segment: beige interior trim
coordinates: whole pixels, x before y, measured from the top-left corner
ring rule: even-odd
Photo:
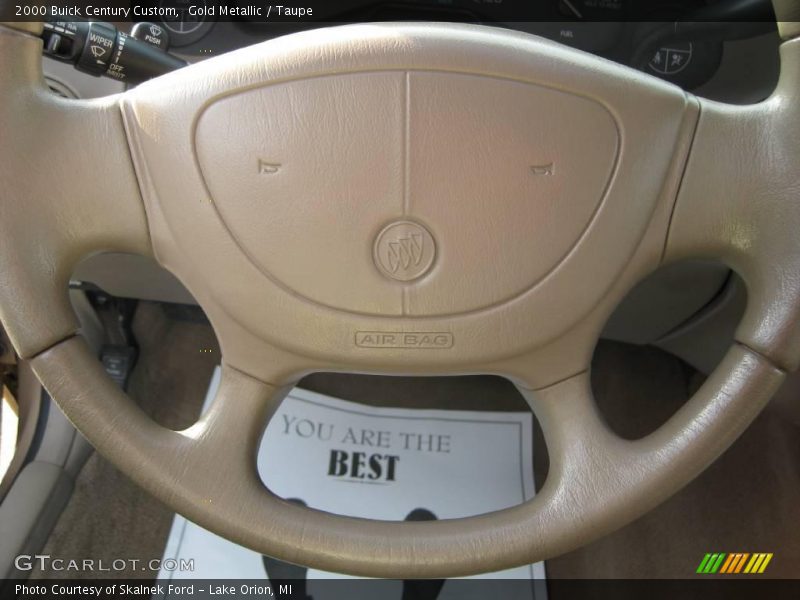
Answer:
[[[17,396],[19,415],[16,450],[8,467],[0,482],[0,504],[2,502],[25,463],[28,452],[31,447],[36,431],[36,427],[39,416],[41,400],[41,386],[27,362],[20,362],[18,369],[19,382]]]
[[[793,39],[800,36],[800,4],[794,0],[773,0],[773,4],[778,22],[778,27],[781,37],[785,40]]]
[[[30,22],[21,21],[23,22],[0,22],[0,26],[2,26],[36,36],[42,35],[43,27],[43,23],[34,21]]]

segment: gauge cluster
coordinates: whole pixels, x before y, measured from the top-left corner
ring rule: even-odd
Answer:
[[[161,6],[174,8],[176,17],[162,22],[169,32],[173,50],[190,60],[202,59],[293,32],[338,23],[412,20],[479,23],[513,29],[541,36],[634,67],[687,89],[693,89],[707,82],[720,66],[723,46],[720,36],[704,39],[649,41],[651,47],[637,48],[641,29],[647,27],[648,21],[659,22],[678,20],[695,10],[711,5],[720,0],[659,0],[648,2],[628,0],[338,0],[315,6],[314,19],[300,22],[265,20],[263,16],[251,15],[245,8],[252,5],[250,0],[237,0],[242,9],[238,18],[220,18],[203,9],[206,5],[204,0],[161,0]]]

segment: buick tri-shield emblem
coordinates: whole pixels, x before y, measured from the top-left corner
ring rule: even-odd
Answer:
[[[420,277],[428,271],[434,262],[436,250],[434,239],[428,230],[420,224],[410,221],[405,220],[392,223],[385,227],[377,236],[374,247],[374,257],[376,265],[383,274],[390,278],[400,281],[410,281]]]

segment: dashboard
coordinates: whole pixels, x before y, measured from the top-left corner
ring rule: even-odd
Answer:
[[[661,39],[650,34],[669,22],[690,20],[695,15],[713,16],[712,9],[725,0],[521,0],[340,0],[315,4],[311,15],[302,16],[265,11],[278,8],[257,6],[246,0],[237,0],[236,4],[241,10],[236,16],[222,15],[218,3],[190,0],[163,0],[162,4],[174,9],[174,16],[161,22],[169,33],[172,51],[190,60],[202,59],[293,32],[333,24],[388,21],[428,21],[480,23],[538,35],[638,69],[691,90],[709,82],[721,64],[724,41],[765,33],[774,28],[774,23],[718,23],[719,27],[700,27],[698,33],[689,39]]]

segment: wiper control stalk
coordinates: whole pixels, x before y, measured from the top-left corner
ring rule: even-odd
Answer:
[[[149,23],[137,23],[130,34],[120,31],[110,23],[95,21],[50,21],[45,23],[42,35],[45,55],[60,61],[73,64],[77,69],[92,75],[110,77],[134,86],[150,79],[186,66],[187,62],[168,53],[168,37],[163,27]]]

